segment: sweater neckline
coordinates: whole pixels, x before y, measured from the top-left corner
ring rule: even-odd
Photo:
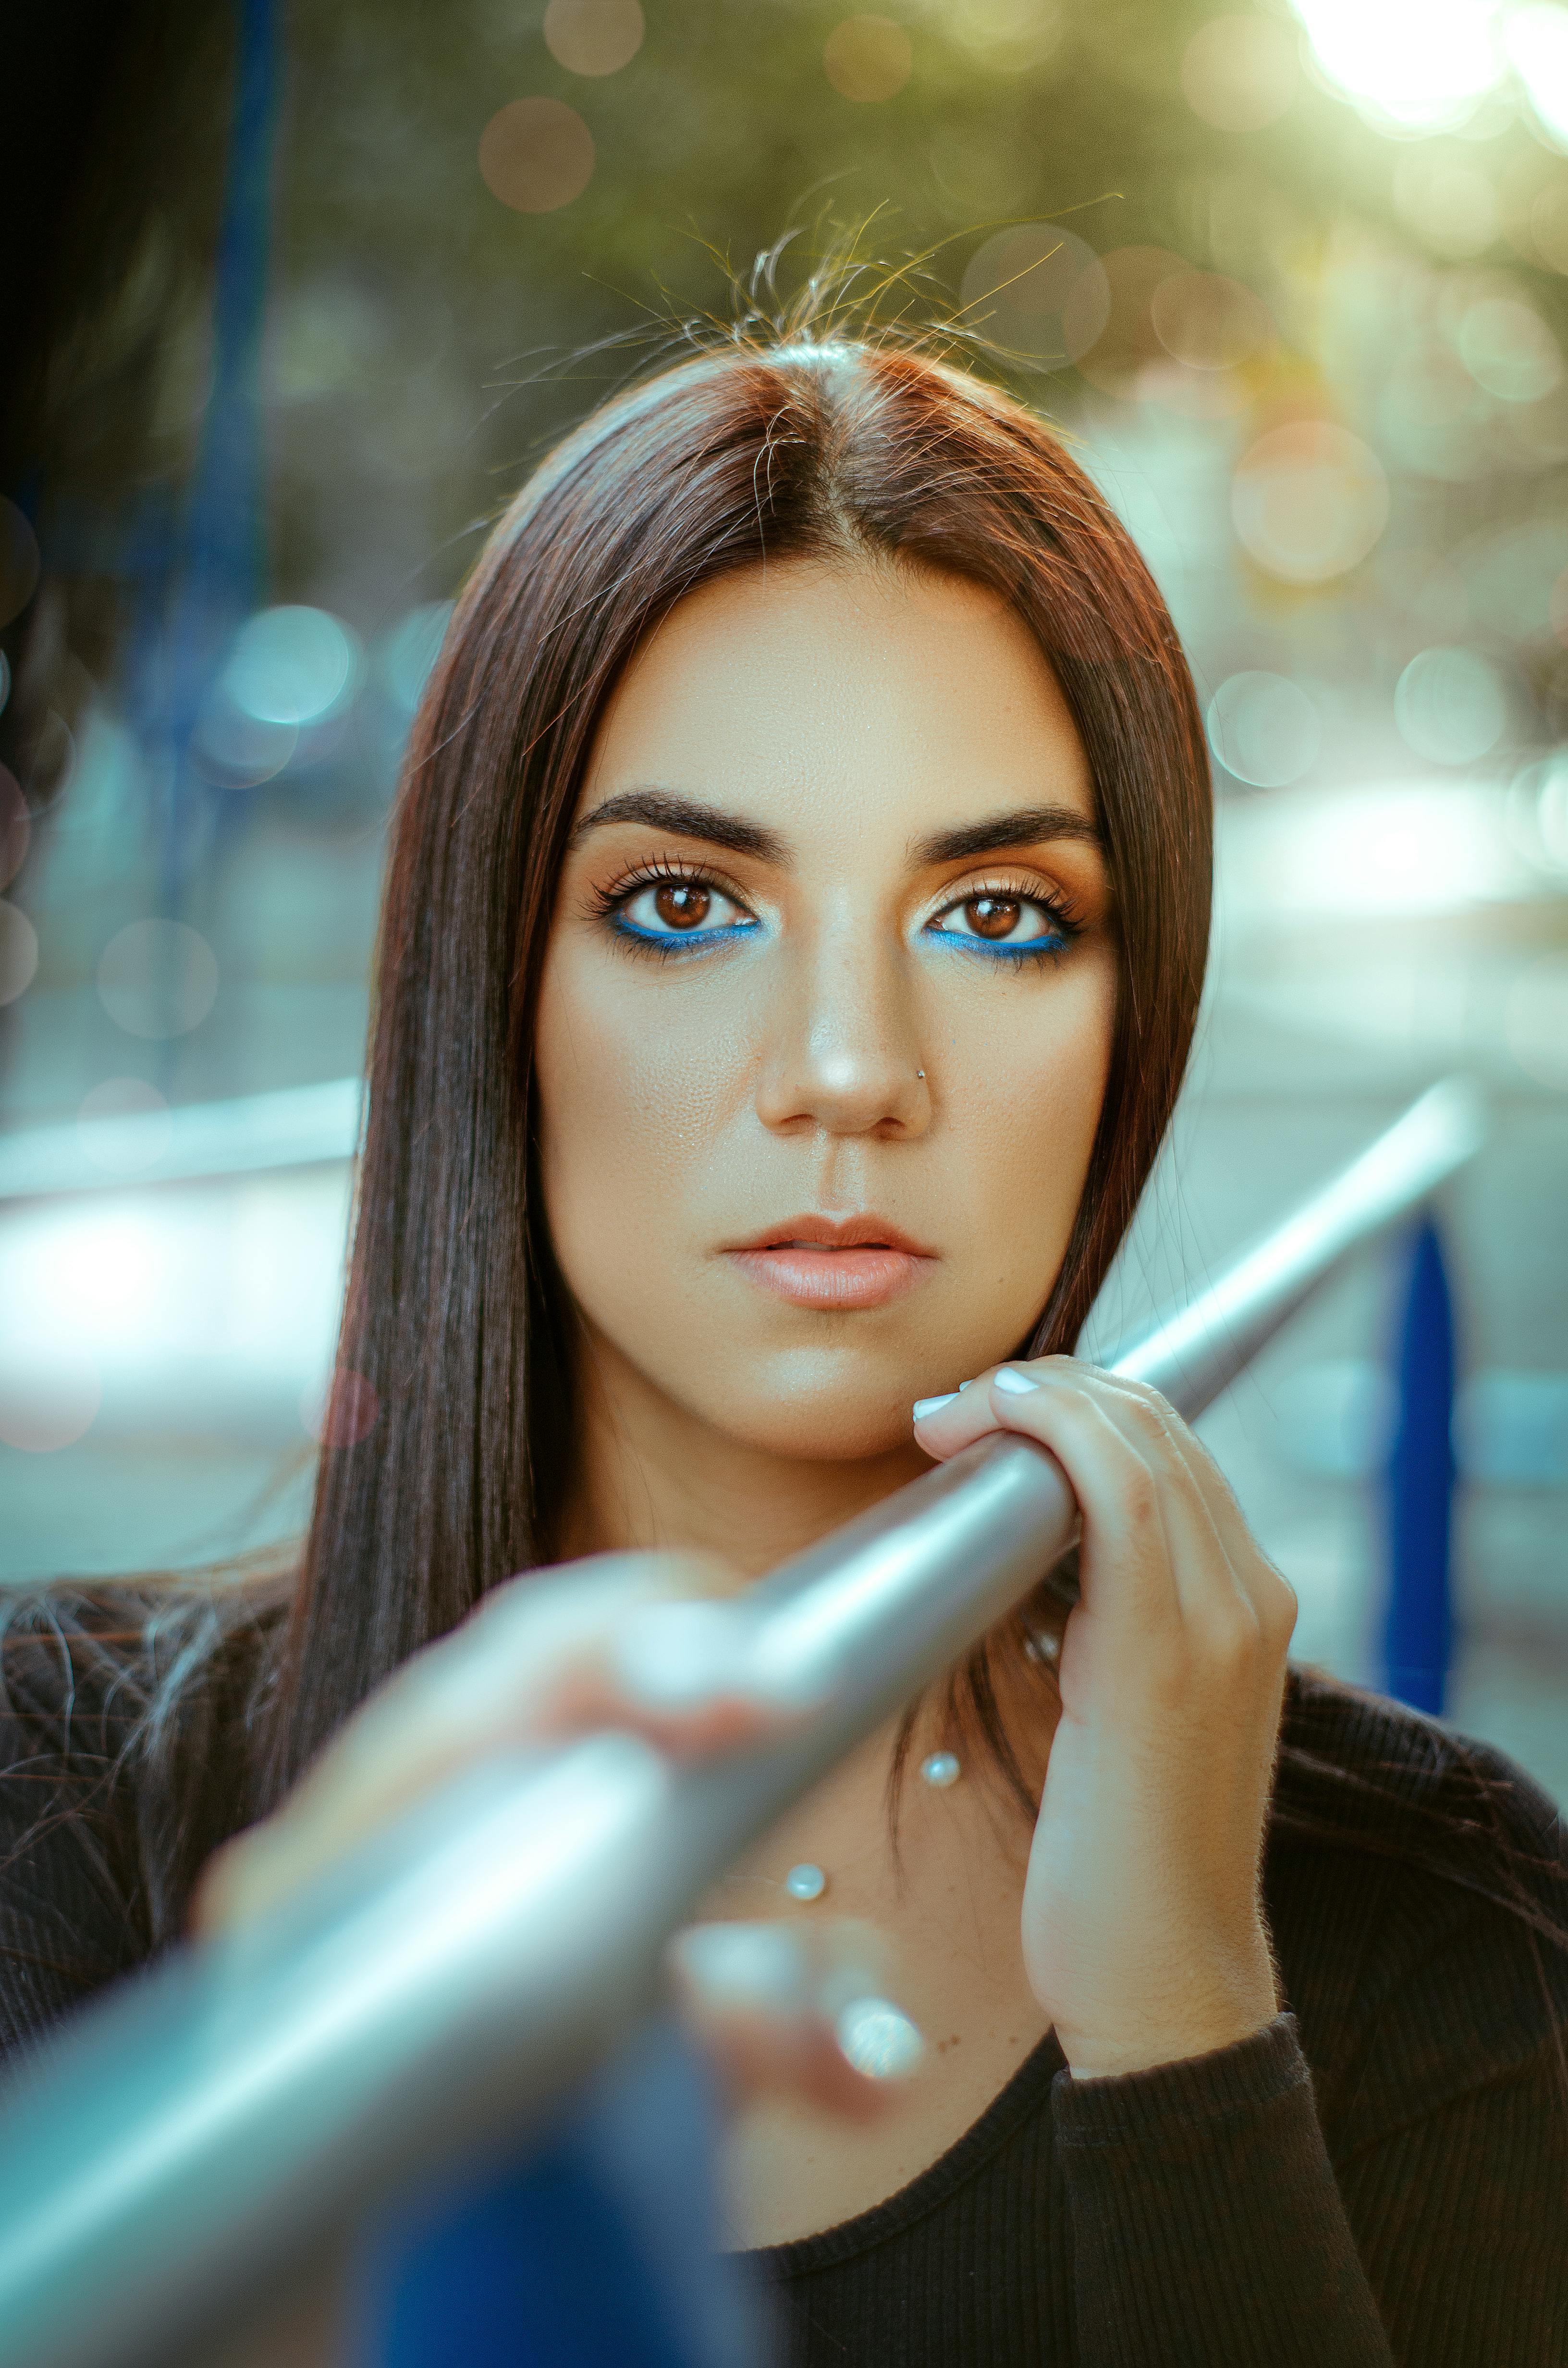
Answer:
[[[875,2248],[932,2211],[975,2175],[1044,2100],[1057,2073],[1066,2066],[1053,2030],[1047,2032],[979,2116],[952,2145],[903,2187],[866,2211],[801,2238],[747,2249],[734,2256],[774,2280],[799,2278],[839,2263]]]

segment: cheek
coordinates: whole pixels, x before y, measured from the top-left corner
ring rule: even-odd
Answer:
[[[536,1078],[540,1108],[546,1212],[557,1258],[569,1287],[590,1315],[657,1269],[675,1248],[696,1202],[697,1186],[718,1137],[744,1100],[747,1049],[730,1012],[688,1013],[655,993],[656,980],[607,973],[603,960],[583,959],[569,942],[547,962],[536,1033]]]
[[[1076,961],[1044,995],[1019,997],[1011,1010],[1003,996],[949,1033],[951,1144],[973,1231],[977,1287],[997,1294],[1005,1324],[1042,1304],[1059,1268],[1079,1205],[1104,1098],[1115,1012],[1115,959],[1108,954]]]

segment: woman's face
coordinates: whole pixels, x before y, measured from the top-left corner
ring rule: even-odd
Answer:
[[[1108,890],[1085,754],[1057,683],[1028,632],[1002,599],[963,579],[923,569],[795,562],[762,567],[704,588],[677,606],[627,673],[604,718],[579,803],[546,961],[536,1043],[548,1224],[599,1377],[622,1410],[693,1420],[754,1448],[812,1460],[874,1456],[908,1440],[911,1400],[948,1388],[1016,1349],[1050,1294],[1078,1206],[1103,1095],[1116,993]]]

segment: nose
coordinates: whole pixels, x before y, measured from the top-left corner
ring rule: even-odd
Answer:
[[[792,1132],[812,1128],[837,1136],[919,1137],[929,1125],[932,1109],[915,996],[901,947],[882,941],[871,930],[825,932],[812,948],[801,947],[775,1006],[758,1081],[756,1106],[760,1120],[772,1130]]]

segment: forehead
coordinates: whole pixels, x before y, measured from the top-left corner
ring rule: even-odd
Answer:
[[[1080,740],[1055,677],[1029,631],[1001,597],[964,578],[921,567],[794,561],[760,566],[707,586],[679,604],[644,645],[618,689],[601,725],[584,790],[584,801],[649,784],[708,797],[796,834],[856,825],[858,836],[902,840],[1010,804],[1054,803],[1094,816],[1093,792]]]

